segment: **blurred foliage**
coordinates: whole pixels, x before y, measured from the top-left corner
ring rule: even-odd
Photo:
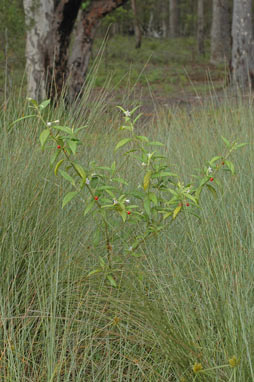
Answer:
[[[2,97],[4,93],[6,97],[10,90],[20,84],[24,75],[25,65],[25,57],[24,53],[25,47],[25,22],[23,6],[23,0],[0,0],[0,41],[1,45],[0,54],[0,97]]]
[[[148,82],[153,89],[173,93],[185,88],[187,83],[191,88],[190,79],[197,88],[207,83],[207,71],[212,70],[211,80],[218,81],[218,86],[223,85],[225,74],[225,68],[209,68],[209,38],[212,15],[212,0],[205,0],[206,52],[204,57],[196,56],[196,44],[197,0],[179,0],[179,37],[175,39],[161,38],[163,21],[169,31],[169,0],[137,0],[137,14],[144,36],[143,45],[139,52],[135,49],[133,21],[133,14],[130,1],[109,14],[103,19],[97,31],[97,35],[93,49],[93,58],[95,58],[107,32],[109,38],[105,47],[103,60],[104,64],[99,69],[96,82],[96,86],[102,86],[108,77],[113,76],[113,84],[119,89],[127,83],[131,85],[137,83],[145,87]],[[7,83],[7,89],[19,88],[24,78],[25,66],[25,23],[23,5],[23,0],[0,0],[0,39],[1,43],[0,56],[0,98],[3,94],[4,83]],[[84,0],[81,7],[86,8],[91,0]]]
[[[8,39],[8,44],[11,48],[16,50],[20,44],[20,40],[24,39],[25,27],[24,15],[23,4],[23,0],[0,0],[0,36],[3,47],[5,45],[6,35]]]
[[[141,0],[137,0],[137,12],[139,21],[144,34],[147,34],[150,26],[156,33],[157,38],[162,34],[162,17],[166,22],[168,30],[169,28],[169,0],[149,0],[145,1]],[[131,34],[134,33],[132,24],[133,20],[133,14],[130,2],[127,2],[124,6],[117,9],[105,17],[101,26],[100,32],[105,34],[105,27],[108,28],[111,24],[115,25],[112,29],[118,33],[127,33]],[[197,0],[179,0],[179,36],[196,36],[197,12]],[[212,18],[212,0],[204,0],[205,20],[205,31],[208,38],[209,37]]]

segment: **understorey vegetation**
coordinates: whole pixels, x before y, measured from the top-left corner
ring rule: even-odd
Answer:
[[[7,381],[178,381],[252,381],[253,327],[253,207],[253,116],[251,104],[238,97],[233,100],[228,95],[218,106],[213,98],[204,106],[191,109],[159,108],[152,119],[140,114],[136,102],[125,96],[119,104],[120,108],[108,106],[102,92],[92,103],[87,89],[86,99],[68,111],[60,104],[52,109],[47,101],[39,105],[31,100],[13,99],[1,113],[1,175],[0,257],[2,273],[0,284],[1,332],[0,376]],[[247,144],[236,150],[239,141]]]

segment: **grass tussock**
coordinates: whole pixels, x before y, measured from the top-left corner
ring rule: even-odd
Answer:
[[[0,280],[0,375],[3,381],[103,381],[166,381],[170,382],[191,381],[207,382],[252,381],[254,377],[253,364],[254,298],[253,275],[254,227],[253,140],[253,114],[252,105],[239,99],[235,102],[227,98],[217,106],[212,99],[206,106],[188,111],[177,109],[159,111],[151,122],[142,120],[137,128],[165,144],[164,151],[172,164],[172,169],[177,168],[184,180],[213,155],[219,155],[224,147],[220,135],[250,144],[235,154],[236,176],[221,178],[217,200],[208,194],[203,195],[201,221],[183,214],[179,221],[167,231],[143,245],[140,258],[132,258],[122,270],[121,287],[111,288],[101,275],[87,276],[104,251],[103,245],[94,247],[92,243],[99,240],[95,221],[88,216],[84,218],[79,202],[70,203],[65,209],[61,209],[61,200],[67,184],[54,176],[49,164],[47,152],[41,152],[38,142],[39,128],[37,120],[27,119],[11,127],[13,121],[28,112],[26,104],[20,100],[2,110],[0,132],[0,206],[0,260],[2,276]],[[48,113],[48,120],[61,119],[64,124],[88,125],[83,137],[84,145],[78,156],[85,162],[94,160],[104,165],[112,161],[114,146],[118,139],[119,116],[117,110],[105,110],[103,97],[99,97],[91,109],[85,105],[68,113],[60,106]],[[137,187],[140,180],[127,162],[122,170]],[[201,367],[211,371],[195,373]]]

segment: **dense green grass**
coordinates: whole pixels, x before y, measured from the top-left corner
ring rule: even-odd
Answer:
[[[184,180],[213,155],[221,154],[224,146],[220,136],[247,142],[249,146],[234,154],[236,176],[222,176],[217,200],[205,192],[202,199],[201,223],[192,217],[183,214],[170,229],[142,246],[141,257],[123,261],[121,287],[112,289],[100,274],[89,278],[88,273],[105,253],[94,218],[83,216],[83,209],[78,202],[71,203],[62,211],[61,201],[66,189],[66,183],[55,177],[49,165],[47,152],[42,153],[38,141],[40,126],[36,120],[25,120],[14,126],[9,125],[18,117],[29,112],[27,105],[20,100],[9,104],[1,116],[0,207],[0,260],[2,276],[0,282],[0,340],[1,344],[0,375],[4,381],[160,381],[177,382],[194,380],[193,364],[198,361],[206,368],[228,364],[228,359],[234,355],[241,360],[233,378],[233,369],[229,367],[214,369],[205,375],[199,374],[194,381],[254,381],[253,360],[254,345],[252,333],[254,329],[253,248],[254,201],[253,166],[254,160],[252,103],[226,98],[218,107],[215,97],[203,108],[193,109],[191,113],[179,109],[158,111],[156,118],[150,121],[141,120],[138,129],[149,136],[166,144],[163,150]],[[84,144],[78,155],[83,163],[95,160],[104,165],[112,162],[114,145],[119,137],[120,115],[106,105],[102,94],[89,109],[89,94],[85,103],[78,109],[67,112],[60,107],[48,113],[48,121],[59,117],[63,123],[79,125],[89,123],[83,138]],[[131,164],[127,162],[122,171],[136,186],[140,182]],[[128,99],[123,99],[124,106],[128,108]],[[129,229],[127,223],[122,232]]]

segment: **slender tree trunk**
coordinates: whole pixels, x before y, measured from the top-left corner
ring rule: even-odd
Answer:
[[[178,33],[179,14],[179,11],[178,6],[179,0],[169,0],[169,12],[170,10],[169,17],[170,21],[169,25],[170,31],[170,37],[175,38],[173,37],[177,37]]]
[[[204,0],[198,0],[198,6],[197,17],[198,15],[197,24],[197,45],[198,53],[204,55],[205,51],[204,38],[205,38],[204,33]]]
[[[231,41],[231,27],[232,13],[230,4],[231,0],[213,0],[213,15],[211,33],[211,56],[210,61],[215,64],[225,62],[229,63],[231,59],[231,48],[232,50]]]
[[[232,70],[233,80],[239,87],[243,89],[249,87],[254,88],[254,59],[253,55],[254,51],[253,30],[252,21],[252,0],[234,0],[233,16],[232,33],[233,42],[232,53]]]
[[[150,14],[148,25],[147,34],[148,36],[152,36],[153,35],[153,31],[154,15],[154,11],[155,10],[151,9]]]
[[[162,8],[162,37],[165,38],[167,37],[168,33],[168,27],[167,23],[168,17],[168,13],[167,2],[164,0],[162,0],[161,6]]]
[[[52,0],[41,0],[37,2],[35,7],[34,0],[24,0],[24,8],[27,28],[26,49],[26,60],[27,82],[27,92],[30,97],[37,100],[40,100],[46,97],[46,81],[44,60],[45,52],[45,48],[47,44],[47,38],[51,27],[54,4],[53,4]]]
[[[78,23],[74,40],[71,54],[68,61],[68,72],[70,76],[69,81],[69,86],[68,90],[69,100],[71,102],[81,94],[88,68],[89,61],[91,54],[91,50],[97,26],[103,17],[127,1],[128,0],[93,0],[87,9],[82,12],[79,23]]]
[[[133,13],[133,16],[134,30],[136,42],[136,46],[135,46],[137,49],[141,47],[141,45],[142,35],[140,26],[137,14],[136,0],[131,0],[131,5]]]

